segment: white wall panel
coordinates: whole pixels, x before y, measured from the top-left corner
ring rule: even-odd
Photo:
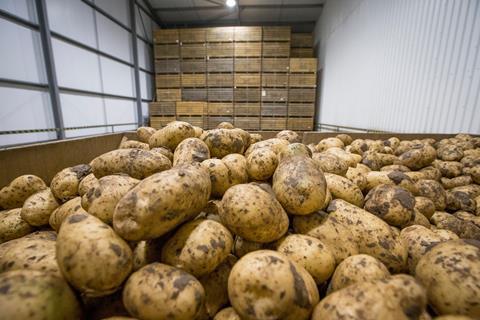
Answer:
[[[99,49],[104,52],[106,52],[123,60],[127,61],[132,62],[131,39],[131,35],[129,32],[101,14],[96,12],[96,18],[98,31]]]
[[[475,0],[426,0],[422,1],[408,0],[403,1],[387,0],[333,0],[327,1],[316,31],[316,40],[319,44],[319,65],[323,70],[320,107],[318,122],[372,129],[403,132],[429,132],[450,133],[463,132],[480,133],[480,2]]]
[[[106,116],[107,124],[128,123],[137,123],[136,116],[136,106],[134,101],[127,100],[113,99],[105,99]]]
[[[94,3],[100,8],[101,8],[107,12],[125,25],[130,27],[129,10],[129,0],[95,0]]]
[[[34,0],[0,0],[0,9],[8,12],[15,15],[32,22],[37,22],[37,15]]]
[[[153,72],[153,68],[152,64],[153,58],[152,50],[150,46],[142,40],[138,38],[138,51],[139,67],[140,67]]]
[[[135,96],[134,86],[134,82],[133,69],[128,66],[107,58],[101,57],[100,56],[102,81],[104,93],[114,94],[131,97]]]
[[[150,100],[152,99],[152,95],[153,77],[149,74],[142,71],[140,71],[139,74],[140,78],[140,82],[141,98],[144,99]]]
[[[137,34],[141,36],[142,36],[150,41],[152,41],[153,37],[152,38],[153,23],[149,16],[144,13],[142,9],[138,10],[138,8],[135,13],[136,15],[136,22]]]

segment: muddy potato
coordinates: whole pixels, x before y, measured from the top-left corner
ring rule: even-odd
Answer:
[[[139,241],[133,250],[133,270],[135,271],[148,264],[161,260],[161,250],[163,245],[165,241],[161,236],[160,238],[149,240]]]
[[[364,198],[362,192],[359,187],[348,179],[344,177],[337,175],[329,173],[325,173],[325,177],[327,184],[327,186],[333,197],[334,198],[342,199],[353,204],[357,206],[362,207],[364,203]]]
[[[384,141],[384,145],[389,147],[393,149],[394,150],[396,150],[400,144],[400,140],[396,137],[392,137]]]
[[[51,213],[60,205],[59,203],[53,194],[50,188],[48,188],[31,195],[24,203],[21,212],[21,216],[24,221],[33,226],[42,226],[48,224]]]
[[[477,216],[469,212],[463,211],[458,211],[454,213],[454,215],[455,217],[461,220],[468,221],[472,223],[478,227],[480,227],[480,216]]]
[[[241,320],[240,316],[238,314],[233,307],[229,307],[221,310],[217,313],[213,319],[214,320]]]
[[[194,127],[190,124],[186,122],[179,121],[175,121],[169,123],[164,127],[158,130],[154,133],[150,137],[148,142],[151,148],[161,147],[165,147],[172,151],[176,148],[179,143],[185,139],[195,137],[195,131]]]
[[[453,191],[459,191],[467,193],[470,197],[475,198],[479,196],[480,194],[480,185],[472,184],[469,185],[456,187],[450,190]]]
[[[175,166],[187,164],[191,164],[195,162],[201,162],[205,160],[210,158],[210,154],[208,146],[204,142],[198,138],[188,138],[184,140],[176,147],[173,158],[173,166]]]
[[[127,281],[123,290],[123,301],[126,308],[132,316],[140,319],[151,320],[164,320],[168,319],[185,320],[195,319],[200,311],[205,299],[205,293],[203,287],[196,278],[184,271],[161,263],[152,263],[133,273]]]
[[[342,261],[336,268],[328,287],[328,293],[331,293],[349,286],[353,284],[358,283],[389,278],[390,273],[383,263],[377,259],[369,255],[363,254],[357,254],[349,257]]]
[[[204,130],[200,127],[196,126],[193,126],[195,134],[194,137],[199,138],[201,137],[204,132]]]
[[[138,140],[141,142],[148,144],[150,138],[157,130],[151,127],[146,127],[142,126],[142,127],[137,128],[136,132],[137,134]]]
[[[63,169],[54,176],[51,182],[50,187],[52,192],[60,201],[64,202],[72,199],[78,196],[78,189],[80,181],[85,177],[91,173],[91,169],[90,165],[81,164],[83,165],[79,165]]]
[[[383,167],[388,165],[392,165],[396,160],[397,158],[395,155],[375,152],[376,151],[372,151],[368,151],[363,153],[362,160],[362,164],[366,165],[373,170],[377,171],[381,169]]]
[[[326,281],[334,272],[336,264],[335,257],[329,247],[316,238],[305,235],[293,234],[286,237],[282,240],[277,248],[277,250],[299,265],[305,268],[313,278],[318,285]]]
[[[440,211],[445,210],[446,206],[446,193],[440,183],[434,180],[421,180],[416,183],[418,190],[418,195],[426,197],[433,201],[435,205],[436,210]]]
[[[404,165],[408,167],[413,170],[418,170],[431,164],[435,159],[437,154],[435,149],[431,146],[427,144],[416,144],[411,147],[411,149],[407,151],[400,155],[395,163],[396,164]]]
[[[434,320],[474,320],[474,319],[467,316],[457,315],[445,315],[443,316],[435,317]]]
[[[288,140],[276,138],[270,138],[272,139],[263,140],[259,142],[250,145],[248,149],[245,152],[245,157],[248,157],[249,154],[255,150],[258,149],[268,147],[266,148],[271,148],[275,153],[279,153],[281,149],[289,144]]]
[[[241,258],[233,267],[228,280],[228,292],[231,303],[242,319],[293,319],[297,320],[308,319],[314,306],[319,302],[319,294],[315,283],[313,279],[304,268],[293,262],[284,255],[278,252],[269,250],[260,250],[248,254]]]
[[[136,149],[149,150],[150,148],[148,144],[149,143],[146,143],[134,140],[128,140],[128,138],[127,137],[123,137],[118,149]]]
[[[247,171],[250,179],[260,181],[269,179],[273,174],[278,165],[278,161],[277,154],[269,148],[262,148],[251,152],[247,158]]]
[[[393,165],[387,165],[380,168],[380,171],[395,171],[408,172],[411,170],[407,167],[402,165],[395,164],[391,164]]]
[[[349,167],[345,175],[347,179],[348,179],[358,186],[362,191],[366,190],[367,186],[367,183],[366,174],[362,169],[358,168],[358,164],[356,168]]]
[[[448,178],[452,178],[460,176],[462,173],[463,165],[461,162],[453,161],[444,161],[436,160],[433,162],[433,166],[440,171],[441,175],[442,176]]]
[[[342,176],[345,176],[349,168],[347,163],[334,154],[326,153],[321,153],[317,152],[312,154],[312,158],[320,167],[324,173],[330,173]]]
[[[287,157],[300,156],[312,157],[312,153],[308,147],[301,143],[291,143],[287,145],[283,145],[280,147],[278,152],[278,160],[281,161]]]
[[[3,319],[16,320],[30,319],[34,320],[39,319],[82,319],[82,313],[80,304],[77,300],[75,294],[64,280],[60,277],[52,273],[35,270],[15,270],[0,274],[0,287],[2,290],[0,296],[0,308]]]
[[[211,184],[211,195],[215,197],[222,197],[225,192],[232,184],[230,176],[230,171],[229,169],[222,160],[214,158],[215,159],[207,159],[202,162],[202,166],[206,168],[209,172]]]
[[[247,240],[242,238],[236,235],[233,248],[233,253],[236,257],[240,258],[247,254],[247,253],[252,252],[258,250],[264,249],[266,245],[265,243],[256,242]]]
[[[406,175],[408,172],[393,171],[389,172],[381,171],[372,171],[365,174],[365,178],[366,182],[364,191],[368,191],[381,184],[385,184],[398,186],[403,188],[407,190],[416,196],[418,193],[418,188],[414,181],[410,177]]]
[[[442,146],[437,149],[437,157],[442,160],[447,161],[459,161],[463,158],[464,154],[463,150],[461,147],[454,145],[450,144],[449,144]]]
[[[223,163],[225,164],[229,171],[229,181],[231,181],[231,184],[234,185],[245,183],[248,181],[247,162],[246,158],[240,154],[230,154],[222,158]]]
[[[262,141],[263,137],[260,134],[256,133],[250,133],[250,136],[249,145],[251,145],[258,142]]]
[[[477,204],[474,198],[467,193],[462,191],[456,191],[446,190],[446,209],[450,211],[455,211],[460,210],[467,211],[472,213],[476,213]]]
[[[284,130],[277,133],[276,138],[282,139],[286,140],[291,143],[300,143],[301,141],[301,140],[300,136],[296,132],[289,130]]]
[[[200,213],[207,203],[210,197],[211,187],[210,177],[207,170],[199,164],[179,166],[163,172],[155,174],[142,181],[122,197],[115,208],[113,219],[114,230],[123,238],[132,241],[136,241],[157,238],[170,231],[185,221],[192,219]]]
[[[37,192],[43,190],[47,188],[47,186],[42,179],[34,175],[23,175],[16,178],[10,182],[10,184],[0,189],[0,208],[9,209],[20,208],[28,197]]]
[[[464,176],[460,176],[452,178],[448,178],[442,177],[440,181],[444,189],[452,189],[456,187],[468,185],[472,183],[472,177],[469,175],[462,175]]]
[[[338,139],[342,141],[345,146],[346,146],[351,144],[353,140],[351,136],[347,134],[339,134],[335,137]]]
[[[434,214],[436,209],[435,206],[434,202],[429,198],[420,196],[416,196],[418,197],[415,197],[415,202],[414,209],[417,210],[428,219]]]
[[[348,152],[338,147],[333,147],[326,150],[325,153],[333,154],[343,160],[347,163],[349,167],[354,167],[361,162],[362,158],[360,155]]]
[[[461,238],[470,239],[480,240],[480,228],[476,226],[476,225],[469,221],[462,220],[446,212],[438,211],[430,218],[431,223],[435,225],[438,229],[445,229],[450,231],[454,233]]]
[[[424,176],[423,180],[424,179],[429,180],[433,180],[440,181],[442,175],[441,171],[437,168],[433,166],[428,166],[421,169],[420,169],[419,173],[422,173]]]
[[[459,238],[455,233],[449,230],[443,229],[439,229],[434,225],[432,225],[431,228],[432,231],[444,241],[453,240],[458,240]]]
[[[83,196],[84,194],[88,192],[89,189],[97,185],[98,180],[93,173],[91,173],[89,174],[81,180],[78,186],[78,192],[79,196]]]
[[[352,141],[349,146],[350,150],[350,152],[360,155],[361,155],[366,151],[368,150],[368,144],[362,139],[356,139]]]
[[[112,228],[95,217],[84,213],[76,213],[67,217],[63,223],[58,234],[56,248],[57,260],[61,271],[66,280],[79,291],[85,295],[94,297],[107,295],[118,289],[130,273],[132,269],[132,252],[127,243],[114,232]]]
[[[221,158],[226,156],[230,154],[237,153],[242,154],[245,149],[245,143],[244,138],[240,132],[234,130],[226,129],[214,129],[206,131],[202,138],[202,139],[208,147],[210,151],[211,157]]]
[[[320,211],[307,215],[298,216],[298,215],[292,217],[291,222],[291,226],[293,229],[294,233],[301,234],[307,234],[311,230],[321,225],[328,216],[328,214],[322,211]]]
[[[340,148],[344,148],[345,146],[343,142],[343,141],[338,138],[332,137],[328,138],[326,138],[321,140],[317,145],[316,148],[318,152],[322,152],[325,151],[330,148],[335,147]]]
[[[463,172],[471,177],[474,183],[479,184],[480,184],[480,165],[477,165],[472,167],[466,168],[464,168]]]
[[[257,185],[249,184],[241,184],[229,188],[225,193],[222,199],[219,212],[222,223],[229,229],[236,234],[247,240],[264,243],[274,241],[278,239],[286,233],[289,224],[288,217],[281,205],[274,196]]]
[[[168,148],[164,147],[158,147],[150,150],[153,153],[158,153],[163,155],[166,157],[173,163],[173,153]]]
[[[77,197],[73,199],[66,202],[59,207],[53,211],[49,218],[49,224],[51,228],[58,232],[62,223],[66,217],[72,214],[79,212],[86,212],[81,205],[81,197]]]
[[[416,268],[416,277],[427,291],[429,302],[433,309],[439,314],[456,314],[470,316],[474,318],[480,317],[480,294],[478,284],[478,279],[480,279],[480,242],[473,240],[452,240],[437,245],[427,252],[419,261]]]
[[[235,127],[232,123],[228,122],[224,121],[226,122],[222,122],[217,125],[217,128],[222,129],[234,129]]]
[[[431,225],[428,218],[423,215],[422,213],[415,209],[411,220],[406,224],[402,227],[404,228],[408,226],[416,225],[420,225],[425,227],[430,229]]]
[[[0,211],[0,243],[19,238],[33,232],[33,228],[24,220],[22,219],[21,214],[22,209],[20,208]]]

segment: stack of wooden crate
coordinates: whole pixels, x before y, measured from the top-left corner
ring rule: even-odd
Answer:
[[[315,108],[317,73],[317,59],[313,58],[290,58],[289,91],[288,116],[287,128],[291,130],[308,131],[313,130],[313,119]]]
[[[291,33],[291,57],[298,58],[314,58],[313,41],[313,37],[312,33]]]

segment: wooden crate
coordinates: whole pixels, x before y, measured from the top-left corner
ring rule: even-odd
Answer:
[[[236,102],[234,105],[234,113],[235,115],[246,116],[258,116],[260,113],[260,103],[242,103]]]
[[[207,68],[209,73],[212,72],[233,72],[234,68],[233,62],[233,58],[217,58],[213,59],[209,58],[207,62]]]
[[[267,27],[263,27],[263,41],[290,41],[291,39],[291,27],[289,26],[269,26]]]
[[[314,57],[314,49],[312,48],[291,48],[291,52],[290,55],[291,57],[302,58],[307,58]]]
[[[261,116],[277,116],[286,117],[287,115],[287,104],[285,103],[262,103],[261,108]]]
[[[207,119],[206,128],[208,129],[212,129],[217,128],[218,125],[223,122],[228,122],[233,124],[233,117],[231,116],[208,116]]]
[[[261,70],[261,58],[235,58],[234,67],[236,72],[258,72],[258,74]]]
[[[283,117],[262,117],[261,120],[261,130],[273,131],[282,130],[286,129],[287,123],[287,118]]]
[[[257,73],[235,73],[234,83],[235,87],[260,87],[261,81],[261,74]]]
[[[231,102],[208,102],[208,116],[212,115],[223,116],[232,115],[233,113],[233,103]]]
[[[210,87],[231,87],[233,86],[233,82],[234,76],[233,78],[233,73],[209,73],[207,76],[207,86]]]
[[[263,73],[262,76],[262,87],[287,87],[288,85],[288,73]]]
[[[312,33],[292,33],[291,36],[291,47],[294,48],[312,48],[313,46],[313,37]]]
[[[214,27],[212,28],[207,28],[206,35],[206,41],[209,42],[230,42],[234,40],[234,33],[235,27]]]
[[[247,117],[235,116],[234,119],[234,126],[245,130],[259,130],[260,128],[260,117]]]
[[[155,59],[178,59],[180,56],[180,46],[177,44],[163,44],[161,45],[155,45],[154,49],[154,53]]]
[[[179,88],[180,86],[180,74],[176,74],[160,75],[157,74],[155,77],[156,84],[156,88]]]
[[[262,89],[262,102],[287,102],[288,100],[289,94],[288,89],[272,88],[265,88],[267,89]]]
[[[313,122],[313,117],[308,117],[310,118],[288,118],[287,129],[291,130],[304,131],[311,131],[313,130],[314,120]]]
[[[311,74],[297,74],[291,73],[289,79],[289,87],[293,88],[296,87],[301,87],[305,88],[309,87],[311,88],[315,88],[316,86],[317,75],[315,73]]]
[[[176,107],[176,102],[174,101],[156,101],[158,102],[153,102],[149,103],[149,115],[152,116],[174,116],[177,114],[175,113]]]
[[[301,88],[303,89],[296,88],[292,88],[290,89],[289,90],[289,94],[288,99],[289,97],[289,102],[315,102],[316,94],[316,89],[314,88]]]
[[[181,62],[181,72],[184,73],[205,73],[206,71],[206,65],[207,63],[205,59],[183,59]]]
[[[236,102],[255,102],[260,101],[260,93],[261,93],[259,88],[235,88],[234,91],[234,97]]]
[[[222,102],[220,101],[230,102],[234,100],[234,90],[232,87],[224,88],[210,88],[212,87],[208,88],[208,101],[211,102]]]
[[[288,58],[263,58],[262,63],[262,72],[288,72],[289,70],[289,63],[290,63]]]
[[[196,89],[190,88],[186,88],[181,90],[182,96],[182,100],[185,101],[206,101],[207,97],[207,89],[203,88],[194,88]]]
[[[234,53],[234,44],[233,42],[231,43],[207,43],[207,47],[206,54],[209,57],[217,58],[218,57],[233,57]]]
[[[290,55],[290,46],[289,42],[263,42],[262,49],[262,56],[265,57],[289,57]]]
[[[157,89],[156,92],[156,100],[159,101],[180,101],[182,98],[182,93],[181,89]]]
[[[290,72],[293,73],[316,73],[317,71],[317,59],[315,58],[290,58]]]
[[[206,29],[202,28],[189,28],[185,29],[180,29],[180,42],[185,43],[204,43],[206,40]]]
[[[181,86],[184,88],[194,88],[205,87],[206,85],[206,74],[204,73],[199,73],[195,74],[182,74],[181,77]]]
[[[179,37],[179,33],[178,29],[155,29],[153,33],[154,43],[157,44],[161,44],[178,43],[180,38]]]
[[[234,56],[237,57],[260,57],[262,54],[262,43],[260,42],[241,42],[239,43],[235,43],[234,48]]]
[[[150,126],[156,129],[159,129],[171,122],[175,121],[177,117],[173,116],[162,117],[158,116],[152,116],[154,117],[150,117]]]
[[[240,27],[234,27],[234,40],[237,41],[261,41],[262,39],[262,27],[238,26]]]
[[[315,105],[312,103],[289,103],[288,106],[288,116],[301,117],[313,117],[315,112]]]
[[[202,116],[186,116],[178,117],[177,115],[177,121],[182,121],[187,122],[194,126],[197,126],[203,128],[204,126],[204,117]]]
[[[181,56],[183,58],[205,58],[206,56],[206,45],[204,44],[183,44],[180,46]]]
[[[186,116],[184,115],[193,116],[202,116],[206,113],[207,109],[207,103],[202,101],[180,101],[176,102],[176,115],[179,116]]]
[[[176,59],[167,60],[155,60],[155,73],[159,74],[178,73],[180,72],[180,60]]]

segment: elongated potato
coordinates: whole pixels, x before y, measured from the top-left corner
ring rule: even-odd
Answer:
[[[477,204],[475,198],[471,197],[468,193],[462,191],[458,191],[446,190],[446,209],[449,211],[456,211],[460,210],[467,211],[473,213],[477,212],[476,211]]]
[[[149,150],[150,148],[148,144],[149,143],[144,143],[139,141],[133,140],[129,140],[125,137],[123,137],[118,149],[136,149]]]
[[[382,171],[389,171],[387,172],[394,171],[408,172],[411,170],[407,167],[402,165],[396,165],[395,164],[391,165],[384,166],[379,170]]]
[[[278,164],[277,154],[269,148],[261,148],[251,152],[247,158],[247,171],[250,178],[254,180],[267,180],[272,176],[276,169]]]
[[[448,178],[442,177],[440,181],[444,189],[450,189],[461,186],[465,186],[470,184],[474,181],[472,181],[472,177],[469,175],[464,175],[452,178]]]
[[[359,187],[348,179],[344,177],[334,174],[329,173],[325,173],[325,177],[327,184],[327,186],[333,197],[333,198],[337,198],[342,199],[355,205],[363,208],[364,198],[362,193]]]
[[[98,180],[93,173],[91,173],[89,174],[81,180],[78,186],[78,193],[81,197],[82,196],[86,193],[87,193],[90,188],[95,186],[97,184]]]
[[[49,224],[51,228],[58,232],[61,225],[67,216],[78,212],[82,212],[86,213],[86,211],[82,208],[81,203],[81,197],[77,197],[73,199],[66,202],[59,207],[53,211],[49,218]]]
[[[29,224],[33,226],[40,226],[48,224],[51,213],[60,205],[59,203],[53,194],[50,188],[46,189],[38,192],[29,197],[24,203],[21,213],[21,217]]]
[[[257,149],[263,148],[268,147],[266,148],[271,148],[274,152],[278,154],[282,148],[288,145],[289,143],[287,140],[283,139],[276,138],[272,138],[270,139],[264,140],[250,145],[248,149],[245,152],[245,157],[248,157],[250,153]]]
[[[368,191],[381,184],[395,185],[403,188],[409,191],[414,195],[418,195],[418,189],[415,183],[407,174],[409,172],[393,171],[389,172],[381,171],[372,171],[365,174],[366,182],[365,188],[364,190]]]
[[[429,219],[437,228],[449,230],[459,236],[460,238],[480,240],[480,228],[476,226],[476,225],[469,221],[462,220],[446,212],[438,211]]]
[[[21,214],[22,209],[20,208],[0,211],[0,243],[19,238],[32,232],[33,228],[24,220],[22,219]]]
[[[136,132],[139,141],[148,144],[150,138],[157,130],[151,127],[142,127],[144,126],[137,128]]]
[[[60,201],[64,202],[72,199],[78,196],[78,190],[80,181],[85,177],[91,173],[91,166],[84,164],[79,165],[63,169],[54,176],[51,182],[50,187],[52,192]]]
[[[188,164],[192,164],[194,162],[201,162],[205,160],[210,158],[210,153],[207,145],[203,141],[198,138],[187,138],[180,143],[175,150],[173,158],[173,166]]]
[[[226,190],[232,185],[231,172],[222,160],[218,159],[208,159],[202,162],[202,166],[206,168],[209,172],[211,184],[211,195],[215,197],[222,197]]]
[[[411,147],[411,149],[407,151],[400,155],[395,163],[406,166],[413,170],[418,170],[431,164],[435,159],[437,154],[434,148],[428,144],[416,144]]]
[[[221,159],[227,167],[229,171],[229,174],[232,185],[242,184],[243,183],[247,183],[248,181],[247,163],[246,159],[243,155],[239,154],[230,154]]]
[[[34,175],[23,175],[16,178],[10,182],[10,184],[0,189],[0,208],[4,209],[8,209],[21,208],[24,202],[28,197],[37,192],[48,188],[44,181],[40,178]]]
[[[328,149],[333,147],[344,148],[345,145],[344,145],[343,141],[338,138],[334,137],[329,137],[331,138],[326,138],[321,140],[317,145],[316,148],[318,152],[322,152],[327,150]]]
[[[179,143],[188,138],[195,137],[195,131],[194,127],[190,124],[186,122],[178,121],[174,121],[169,123],[164,127],[158,130],[150,136],[149,141],[150,148],[165,147],[173,152]]]

